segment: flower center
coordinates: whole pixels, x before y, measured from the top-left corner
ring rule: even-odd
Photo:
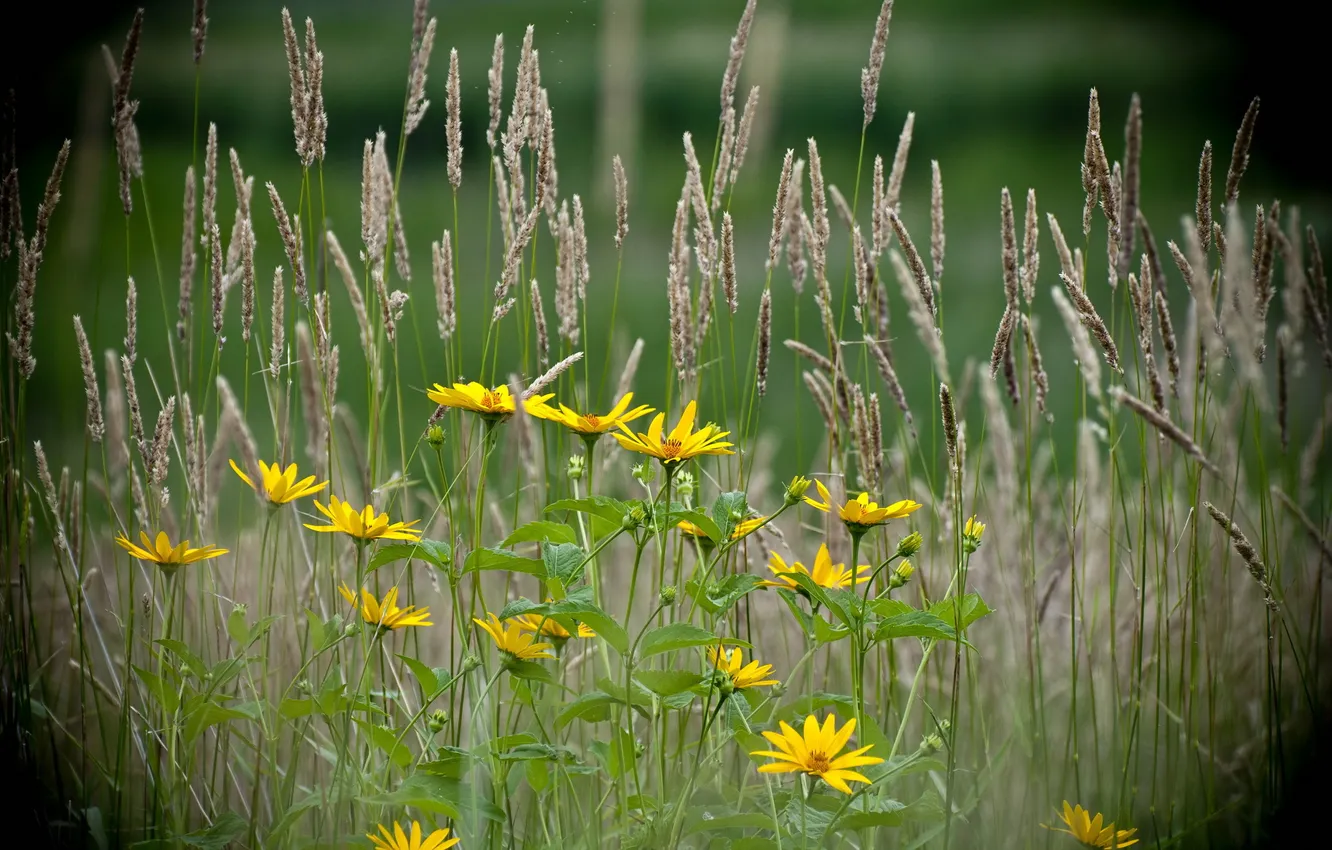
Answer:
[[[599,427],[601,423],[600,417],[594,414],[586,414],[583,418],[587,426],[594,429]]]
[[[682,448],[682,444],[680,440],[674,439],[667,439],[662,442],[661,447],[662,457],[666,459],[675,458],[679,456]]]
[[[820,775],[831,769],[831,759],[825,754],[820,751],[812,750],[808,753],[807,760],[807,772],[813,774]]]
[[[501,407],[501,398],[499,394],[491,390],[484,390],[481,402],[483,407],[489,410],[494,410]]]

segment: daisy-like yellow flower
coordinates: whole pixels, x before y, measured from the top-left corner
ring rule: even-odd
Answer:
[[[534,614],[523,614],[512,618],[520,627],[531,631],[542,636],[563,640],[569,639],[572,635],[562,624],[550,618]],[[578,638],[596,638],[596,632],[584,623],[579,622],[577,632]]]
[[[908,498],[882,507],[870,500],[868,493],[862,493],[857,498],[847,501],[844,505],[836,506],[839,518],[854,532],[858,531],[862,532],[891,520],[906,517],[923,506],[919,503]],[[820,497],[817,501],[808,495],[803,499],[809,505],[823,512],[829,512],[833,507],[830,491],[816,478],[814,482]]]
[[[451,389],[437,383],[426,393],[429,399],[440,405],[474,412],[491,421],[503,420],[515,413],[515,403],[508,386],[503,384],[491,389],[477,382],[454,383]]]
[[[502,622],[492,613],[487,612],[489,622],[474,618],[473,621],[487,632],[492,638],[501,652],[519,660],[532,660],[540,658],[554,658],[553,653],[549,652],[553,645],[549,643],[536,642],[536,636],[528,632],[522,624],[513,619]]]
[[[254,482],[234,461],[229,459],[230,467],[251,489],[255,489],[274,505],[282,505],[295,500],[321,491],[328,486],[328,481],[316,485],[313,475],[297,481],[297,464],[291,463],[283,471],[276,462],[270,465],[259,459],[262,487],[256,488]]]
[[[396,604],[398,592],[397,586],[391,588],[379,601],[366,587],[361,589],[359,601],[356,595],[344,582],[338,589],[342,596],[355,608],[359,611],[363,621],[368,624],[394,630],[405,627],[417,627],[434,625],[429,619],[430,614],[428,608],[418,608],[411,606],[399,609]]]
[[[380,835],[366,834],[377,850],[445,850],[459,843],[459,838],[449,838],[450,830],[446,828],[436,830],[424,837],[419,822],[412,821],[409,835],[398,823],[394,823],[392,832],[381,823],[378,827]]]
[[[313,531],[328,532],[341,532],[363,541],[380,539],[419,542],[421,532],[411,527],[420,521],[390,522],[387,513],[376,514],[373,506],[367,505],[361,512],[334,496],[330,496],[330,503],[327,508],[315,499],[315,507],[331,521],[331,525],[315,525],[306,523],[305,527]]]
[[[777,773],[800,772],[822,779],[832,787],[846,794],[852,793],[847,781],[854,781],[869,784],[870,780],[853,768],[883,763],[882,757],[864,755],[873,745],[867,746],[839,755],[849,740],[856,726],[855,718],[850,718],[840,730],[836,729],[836,716],[830,713],[821,727],[814,714],[806,717],[802,735],[784,721],[780,722],[781,734],[766,731],[761,734],[778,749],[774,751],[754,751],[749,755],[770,757],[779,760],[758,767],[760,773]]]
[[[142,546],[133,543],[123,535],[118,534],[114,541],[137,559],[154,563],[168,573],[172,573],[181,566],[190,564],[227,554],[228,550],[209,545],[198,548],[191,548],[187,539],[174,546],[165,532],[159,531],[154,541],[150,539],[146,532],[140,531]]]
[[[760,516],[744,520],[736,524],[731,536],[732,541],[740,539],[748,535],[767,522],[768,517]],[[677,523],[677,528],[683,533],[690,536],[699,538],[706,545],[711,545],[713,542],[710,537],[702,528],[687,520],[682,520]]]
[[[729,679],[731,686],[735,689],[742,689],[779,684],[779,679],[768,678],[774,667],[769,664],[761,664],[753,659],[746,665],[742,665],[743,657],[741,648],[737,647],[729,652],[721,645],[707,649],[709,662]]]
[[[842,564],[832,564],[827,544],[822,543],[816,555],[813,571],[800,562],[793,562],[789,564],[774,550],[770,555],[769,568],[776,576],[777,580],[765,580],[762,585],[779,587],[798,588],[797,582],[790,576],[796,574],[808,575],[819,586],[831,589],[849,589],[855,584],[862,584],[869,581],[871,565],[858,565],[854,572]]]
[[[558,423],[585,437],[596,437],[653,411],[652,407],[645,405],[630,407],[633,396],[632,392],[625,394],[609,412],[603,415],[591,414],[580,414],[562,404],[552,408],[548,403],[555,394],[536,395],[524,402],[526,412],[535,417]]]
[[[1123,848],[1138,843],[1139,839],[1135,838],[1137,828],[1126,830],[1116,830],[1114,823],[1103,824],[1103,814],[1097,813],[1094,818],[1081,805],[1071,806],[1067,801],[1063,801],[1063,811],[1058,815],[1068,828],[1056,827],[1042,824],[1045,828],[1069,834],[1079,841],[1084,846],[1096,848]]]
[[[614,437],[623,448],[655,457],[665,465],[684,462],[702,455],[733,455],[732,444],[723,440],[730,432],[720,431],[713,425],[707,425],[695,432],[696,402],[691,401],[686,407],[675,427],[663,438],[665,419],[665,413],[659,413],[654,417],[646,434],[633,432],[623,423],[618,424],[622,433],[615,433]]]

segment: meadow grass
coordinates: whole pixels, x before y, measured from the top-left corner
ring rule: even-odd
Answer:
[[[853,187],[827,185],[815,136],[768,175],[775,209],[764,267],[741,264],[730,206],[760,94],[736,95],[756,3],[746,5],[723,74],[718,124],[682,138],[683,176],[661,291],[621,292],[621,265],[591,273],[588,242],[633,240],[632,188],[616,156],[614,232],[589,231],[581,197],[558,183],[556,104],[541,83],[539,41],[531,27],[496,38],[485,168],[463,169],[458,54],[451,53],[442,105],[425,97],[437,22],[417,0],[400,126],[364,141],[359,232],[334,232],[323,173],[327,130],[315,23],[282,15],[296,158],[288,175],[246,175],[243,151],[223,151],[196,95],[177,288],[165,283],[171,213],[148,209],[144,167],[131,92],[142,14],[110,69],[126,250],[125,287],[97,282],[93,313],[126,303],[126,338],[90,341],[79,314],[37,300],[48,226],[59,205],[67,142],[38,205],[21,204],[15,162],[5,161],[1,255],[13,292],[4,359],[4,747],[30,808],[18,818],[50,845],[200,847],[648,847],[1236,846],[1262,843],[1317,739],[1327,697],[1322,574],[1331,557],[1321,448],[1331,418],[1327,283],[1315,231],[1277,202],[1239,201],[1259,101],[1243,117],[1221,182],[1210,141],[1201,150],[1196,209],[1155,232],[1141,211],[1142,106],[1129,103],[1122,161],[1112,161],[1097,92],[1089,100],[1082,227],[1039,214],[1036,190],[998,193],[1004,307],[989,364],[949,359],[945,319],[972,308],[945,283],[945,163],[933,162],[930,209],[901,208],[915,115],[908,115],[895,153],[867,151],[893,5],[883,2],[862,76],[862,138]],[[43,387],[32,336],[67,334],[72,323],[88,407],[81,453],[51,457],[26,420]],[[408,245],[398,202],[412,132],[444,111],[449,202],[422,287],[422,246]],[[615,319],[620,301],[662,298],[670,346],[655,350]],[[773,340],[773,287],[794,287],[796,339]],[[156,281],[133,281],[131,228],[146,225]],[[462,181],[487,181],[486,222],[458,215]],[[459,313],[458,287],[476,279],[493,286],[481,310]],[[271,285],[254,259],[258,233],[283,248]],[[206,66],[207,9],[195,4],[195,81]],[[163,327],[137,327],[139,295],[162,301]],[[909,398],[898,371],[929,370],[933,393]],[[1072,356],[1076,381],[1052,387],[1044,362]],[[138,358],[138,333],[164,338],[167,363]],[[662,398],[633,392],[646,369],[665,374]],[[1042,329],[1032,305],[1053,299],[1064,327]],[[791,386],[768,379],[774,357],[800,364]],[[1072,422],[1048,413],[1050,396],[1077,399]],[[483,241],[484,267],[464,267],[459,246]],[[428,388],[403,382],[403,360],[435,376]],[[823,428],[802,434],[794,410],[814,406]],[[339,401],[339,384],[361,383],[365,407]],[[243,346],[243,370],[224,370],[223,345]],[[588,323],[588,301],[611,303],[609,323]],[[890,323],[890,278],[909,308]],[[1312,422],[1291,391],[1324,400]],[[763,280],[753,313],[737,288]],[[231,187],[235,218],[224,222],[218,201]],[[1043,240],[1059,262],[1040,273]]]

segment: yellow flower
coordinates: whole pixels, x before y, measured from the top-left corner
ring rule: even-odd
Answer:
[[[430,615],[428,608],[417,609],[414,605],[401,609],[396,606],[398,591],[396,586],[392,588],[378,601],[367,588],[361,588],[361,597],[358,601],[355,593],[343,582],[338,591],[354,608],[358,609],[363,620],[369,624],[393,630],[397,628],[434,625],[428,619]]]
[[[665,413],[658,413],[653,419],[647,433],[635,433],[622,423],[618,425],[622,432],[613,435],[623,448],[658,458],[663,464],[680,463],[702,455],[724,455],[733,454],[732,443],[722,441],[730,433],[718,431],[715,425],[708,424],[696,432],[693,428],[696,416],[696,402],[690,401],[674,428],[663,440]]]
[[[964,528],[963,541],[964,549],[969,554],[973,553],[980,547],[986,526],[984,523],[978,522],[974,515],[967,520]]]
[[[450,830],[446,828],[433,831],[423,839],[421,825],[416,821],[412,821],[410,836],[395,821],[392,834],[382,823],[378,827],[380,835],[366,834],[377,850],[445,850],[459,843],[459,838],[449,839]]]
[[[789,506],[795,505],[804,498],[807,491],[811,483],[811,479],[804,476],[796,475],[787,486],[784,492],[784,502]]]
[[[764,737],[776,747],[777,751],[754,751],[749,755],[772,757],[779,761],[762,765],[757,769],[762,773],[802,772],[822,779],[835,789],[847,794],[852,793],[847,781],[854,781],[869,784],[871,780],[851,768],[883,763],[883,758],[864,755],[873,745],[867,746],[839,755],[857,725],[854,718],[849,719],[840,730],[836,730],[836,716],[830,713],[821,727],[814,714],[806,717],[802,735],[784,721],[780,722],[781,734],[768,731],[763,732]]]
[[[713,666],[728,677],[733,688],[742,689],[779,684],[779,680],[765,677],[769,676],[773,668],[770,664],[761,664],[752,658],[748,665],[742,666],[742,650],[737,647],[729,652],[722,646],[708,648],[708,659]]]
[[[870,500],[868,493],[862,493],[856,499],[850,500],[837,509],[839,517],[854,531],[863,531],[891,520],[906,517],[920,508],[921,504],[909,499],[902,500],[882,507]],[[814,482],[820,497],[817,501],[807,495],[803,501],[817,509],[826,512],[830,511],[833,506],[830,493],[824,485],[816,479]]]
[[[766,523],[769,518],[764,516],[750,518],[737,523],[731,535],[731,541],[738,540],[748,535]],[[699,538],[704,545],[714,544],[710,537],[702,528],[687,520],[682,520],[677,523],[677,528],[683,533],[690,536]]]
[[[473,621],[484,629],[492,638],[500,651],[520,660],[531,660],[539,658],[551,658],[556,657],[549,651],[553,644],[535,642],[535,635],[527,633],[522,625],[513,619],[508,620],[503,623],[492,613],[487,612],[490,623],[473,617]]]
[[[319,526],[306,523],[305,527],[313,531],[328,532],[341,532],[364,541],[379,539],[392,540],[420,541],[420,532],[412,528],[419,520],[408,522],[390,522],[387,513],[375,514],[373,506],[368,505],[359,512],[335,496],[330,496],[330,503],[327,508],[316,500],[314,506],[328,518],[332,524]]]
[[[140,531],[142,546],[134,544],[123,535],[117,535],[115,542],[139,560],[153,562],[169,572],[173,572],[181,566],[221,556],[229,551],[209,545],[198,548],[190,548],[188,539],[173,547],[166,533],[160,530],[155,540],[150,540],[146,532]]]
[[[522,614],[512,618],[520,627],[544,636],[567,641],[571,636],[570,632],[561,624],[555,620],[537,614]],[[584,623],[578,622],[578,638],[596,638],[596,632]]]
[[[537,395],[525,401],[524,406],[527,413],[535,417],[559,423],[581,435],[590,436],[598,436],[614,429],[622,423],[631,421],[653,411],[652,406],[640,405],[630,408],[633,393],[626,393],[609,412],[603,415],[589,414],[580,414],[560,403],[557,409],[546,404],[555,394]]]
[[[234,460],[229,460],[231,468],[251,489],[258,489],[273,505],[281,505],[318,492],[328,486],[328,481],[315,485],[315,476],[309,476],[297,482],[297,464],[291,463],[283,471],[276,462],[270,466],[260,459],[258,463],[262,477],[262,488],[256,488],[250,477],[238,467]]]
[[[762,585],[767,586],[797,588],[797,583],[790,576],[794,574],[803,574],[808,576],[819,586],[830,589],[849,588],[854,584],[863,584],[869,580],[870,565],[858,565],[854,573],[842,564],[832,564],[828,548],[825,542],[817,551],[813,571],[809,570],[800,562],[793,562],[788,565],[780,555],[775,551],[770,554],[769,568],[780,581],[765,580]]]
[[[502,384],[492,389],[476,382],[454,383],[451,389],[437,383],[427,393],[428,398],[440,405],[474,412],[491,421],[497,421],[508,417],[515,412],[515,404],[507,385]]]
[[[1066,800],[1060,817],[1068,828],[1054,827],[1042,824],[1045,828],[1070,834],[1084,846],[1098,848],[1123,848],[1138,843],[1139,839],[1135,838],[1137,828],[1126,830],[1115,830],[1115,823],[1103,824],[1103,814],[1097,813],[1094,818],[1081,805],[1071,806]]]

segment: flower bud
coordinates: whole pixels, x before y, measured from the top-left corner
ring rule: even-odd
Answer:
[[[919,531],[908,534],[899,541],[896,552],[897,557],[908,558],[914,556],[921,548],[923,544],[923,537]]]
[[[801,501],[811,484],[811,480],[805,476],[796,475],[787,486],[784,495],[784,502],[788,507],[793,506]]]
[[[428,728],[432,734],[436,734],[443,730],[449,721],[449,716],[447,712],[441,709],[436,709],[430,715],[427,721]]]
[[[638,481],[645,486],[649,485],[656,479],[656,468],[650,464],[646,463],[638,463],[632,469],[632,476]]]
[[[675,480],[674,488],[682,500],[688,501],[693,495],[696,489],[696,482],[694,476],[691,472],[683,471],[676,475]]]
[[[445,433],[443,427],[438,424],[432,424],[427,428],[426,435],[426,440],[429,445],[437,450],[441,448],[445,441]]]
[[[889,579],[889,586],[894,589],[903,586],[909,581],[915,570],[910,561],[901,561],[894,570]]]
[[[567,477],[571,480],[577,481],[583,478],[586,464],[586,456],[576,454],[570,456],[566,471]]]
[[[464,673],[469,672],[481,666],[481,659],[476,654],[469,654],[465,656],[462,662],[462,669]]]
[[[661,588],[659,596],[662,605],[667,606],[674,604],[677,596],[677,588],[673,585],[668,585]]]
[[[943,746],[943,739],[937,734],[930,733],[924,737],[920,745],[920,750],[922,754],[931,754],[940,750]]]
[[[978,522],[974,515],[968,519],[964,528],[963,541],[964,550],[968,555],[973,553],[980,547],[983,535],[986,527],[984,523]]]

